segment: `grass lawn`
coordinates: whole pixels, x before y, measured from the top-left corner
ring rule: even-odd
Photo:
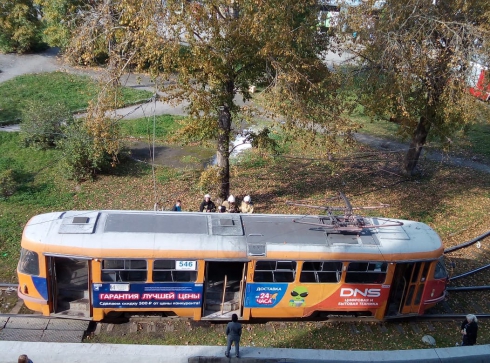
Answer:
[[[70,74],[62,72],[53,72],[51,73],[45,73],[22,75],[8,81],[0,83],[0,125],[14,122],[18,122],[21,117],[21,111],[26,102],[31,101],[38,101],[42,102],[47,106],[61,103],[66,105],[69,109],[73,111],[85,109],[88,105],[88,102],[97,96],[98,88],[97,83],[87,76],[82,76]],[[126,88],[122,88],[122,104],[131,104],[140,100],[147,99],[152,96],[151,92]]]
[[[171,132],[178,129],[178,125],[176,121],[183,118],[169,115],[162,115],[160,116],[156,116],[154,121],[153,116],[145,118],[133,120],[129,120],[123,119],[119,121],[122,137],[133,137],[145,139],[152,139],[154,135],[157,141],[162,141],[169,136]],[[155,133],[153,135],[154,127],[155,125]]]

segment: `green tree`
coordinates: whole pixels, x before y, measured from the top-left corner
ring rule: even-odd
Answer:
[[[130,67],[150,73],[166,94],[163,100],[177,103],[188,101],[189,117],[182,134],[185,140],[217,140],[217,155],[220,178],[219,194],[222,199],[230,193],[230,138],[241,130],[240,125],[257,115],[259,111],[241,103],[240,99],[247,101],[253,98],[248,88],[252,85],[261,85],[266,89],[262,93],[263,109],[269,117],[279,119],[287,131],[296,131],[296,135],[309,134],[308,143],[318,143],[320,152],[326,150],[335,151],[338,134],[348,135],[353,126],[340,117],[344,105],[337,92],[338,81],[322,62],[320,53],[328,48],[328,36],[317,30],[318,1],[272,0],[212,0],[203,2],[174,0],[164,2],[153,0],[143,2],[136,0],[100,3],[98,24],[104,24],[104,37],[113,40],[108,64],[114,81]],[[89,44],[92,37],[78,38],[82,44]],[[80,34],[90,34],[94,27],[87,30],[80,30]]]
[[[43,34],[45,41],[51,46],[59,47],[63,50],[69,45],[73,34],[76,30],[80,17],[80,13],[91,8],[90,3],[80,0],[34,0],[35,4],[39,6],[42,12]]]
[[[352,51],[358,54],[360,61],[354,74],[359,90],[359,102],[364,106],[367,113],[374,118],[382,118],[397,123],[401,134],[412,139],[403,163],[403,171],[407,174],[413,174],[423,147],[429,135],[447,144],[454,132],[479,119],[479,115],[484,109],[479,101],[468,93],[468,81],[473,70],[471,61],[478,58],[490,60],[490,35],[489,31],[490,3],[484,0],[390,0],[380,7],[378,2],[371,0],[356,8],[350,8],[343,20],[353,29],[357,31],[359,42],[352,47]]]
[[[38,14],[32,0],[0,0],[0,50],[4,52],[16,52],[21,53],[37,49],[41,44],[41,24],[38,18]]]

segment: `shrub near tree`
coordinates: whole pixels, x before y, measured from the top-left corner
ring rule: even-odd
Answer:
[[[57,142],[61,137],[63,123],[64,125],[72,118],[72,114],[66,106],[60,103],[56,104],[46,104],[41,101],[28,101],[22,111],[22,121],[21,125],[20,138],[24,145],[43,149],[55,147]]]
[[[96,146],[94,137],[90,133],[87,127],[86,121],[82,119],[71,119],[63,128],[63,137],[58,140],[57,147],[61,150],[62,156],[60,163],[61,169],[66,178],[78,181],[83,181],[93,179],[97,173],[104,169],[109,167],[111,163],[111,158],[107,152],[99,150]]]
[[[14,175],[14,171],[10,169],[0,171],[0,196],[4,198],[6,198],[12,195],[15,191],[17,187],[17,183],[16,183]]]

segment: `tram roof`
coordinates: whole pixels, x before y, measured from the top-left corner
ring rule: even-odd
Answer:
[[[388,220],[376,217],[364,217],[365,222],[379,227],[365,228],[359,233],[334,233],[318,225],[325,216],[279,215],[267,214],[231,214],[184,212],[124,211],[102,211],[77,211],[57,212],[39,215],[32,218],[25,227],[22,242],[23,247],[50,254],[68,255],[97,258],[174,258],[239,259],[262,258],[285,259],[327,259],[350,260],[364,259],[399,260],[432,259],[440,257],[444,250],[438,234],[427,225],[419,222],[404,220]],[[403,222],[402,226],[393,226],[393,222]],[[298,218],[304,223],[297,223]],[[383,227],[386,223],[392,226]]]

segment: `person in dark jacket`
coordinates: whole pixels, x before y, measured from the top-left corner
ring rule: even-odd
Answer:
[[[18,359],[18,363],[33,363],[28,357],[27,355],[23,354],[21,355],[20,355]]]
[[[226,357],[229,357],[230,352],[232,343],[234,342],[235,348],[235,354],[238,359],[239,357],[239,344],[242,332],[242,325],[238,322],[238,318],[237,314],[232,314],[232,321],[228,323],[226,330],[227,340],[227,348],[225,354]]]
[[[478,329],[477,320],[476,316],[472,314],[468,314],[463,322],[461,326],[461,332],[463,335],[463,340],[462,345],[465,346],[471,346],[475,344],[476,344],[477,335]]]
[[[176,202],[171,210],[172,211],[180,211],[178,212],[182,211],[181,206],[181,200],[176,200]]]
[[[206,194],[200,206],[200,212],[215,212],[216,210],[216,206],[214,202],[210,200],[212,199],[211,198],[209,194]]]

